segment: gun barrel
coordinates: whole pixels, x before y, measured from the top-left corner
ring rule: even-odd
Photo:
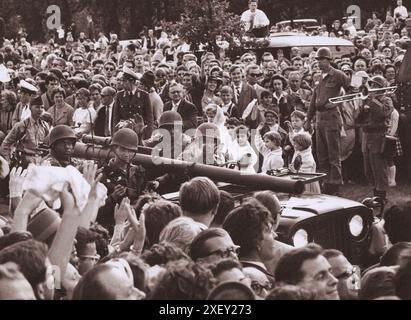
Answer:
[[[240,185],[244,185],[256,190],[269,190],[293,194],[301,194],[304,190],[304,184],[302,181],[259,174],[246,174],[240,171],[213,166],[154,156],[146,154],[137,153],[132,161],[134,164],[141,165],[147,169],[152,169],[156,168],[165,169],[169,172],[183,174],[187,174],[191,177],[200,176],[204,176],[210,178],[211,180]],[[111,148],[91,145],[87,145],[82,143],[76,143],[73,156],[86,159],[109,159],[115,156]]]

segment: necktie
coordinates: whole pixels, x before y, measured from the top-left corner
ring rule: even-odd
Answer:
[[[109,136],[111,135],[110,124],[110,111],[109,106],[105,106],[105,121],[104,132],[105,136]]]
[[[251,14],[250,23],[250,29],[251,31],[254,27],[254,22],[255,14],[253,14],[255,13]]]
[[[240,93],[240,87],[238,86],[235,88],[237,100],[239,99]]]

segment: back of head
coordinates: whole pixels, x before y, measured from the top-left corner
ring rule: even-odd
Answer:
[[[147,250],[143,253],[141,257],[148,265],[153,266],[159,265],[159,266],[167,264],[169,262],[184,259],[190,260],[189,259],[188,255],[181,249],[174,244],[169,242],[162,242],[158,244],[154,244],[149,250]]]
[[[183,215],[180,207],[178,205],[166,200],[158,200],[143,207],[142,211],[145,216],[145,222],[147,233],[146,235],[150,246],[158,242],[160,233],[167,224],[171,221]]]
[[[217,209],[220,199],[220,193],[217,187],[214,182],[209,179],[205,177],[196,177],[185,183],[181,186],[179,194],[180,205],[185,215],[194,216],[203,215]]]
[[[99,264],[94,267],[84,274],[78,283],[74,290],[73,296],[73,300],[110,300],[115,298],[104,288],[101,281],[101,278],[104,272],[110,271],[112,267],[106,264]]]
[[[393,206],[387,210],[384,214],[384,228],[388,236],[390,241],[394,244],[398,242],[411,242],[411,203],[409,202],[402,208],[397,206]]]
[[[386,296],[393,296],[396,294],[395,291],[394,279],[395,275],[395,269],[388,267],[378,267],[369,271],[362,277],[361,284],[361,288],[359,292],[359,300],[370,300]]]
[[[220,200],[217,211],[216,215],[214,217],[212,224],[213,225],[218,227],[222,225],[224,220],[230,211],[234,209],[235,203],[233,196],[228,192],[224,190],[220,190]]]
[[[181,217],[171,221],[171,222],[164,227],[159,236],[159,241],[163,243],[163,241],[172,243],[187,253],[190,245],[193,240],[201,231],[205,229],[205,226],[201,224],[196,222],[192,219],[187,217]]]
[[[275,272],[275,277],[276,281],[288,284],[296,285],[303,279],[304,275],[302,271],[302,266],[306,260],[316,259],[320,255],[322,250],[320,248],[304,247],[288,252],[281,257],[277,265]]]
[[[380,266],[391,266],[400,265],[405,255],[406,256],[411,255],[411,242],[399,242],[395,244],[385,252],[381,258],[380,262]]]
[[[156,300],[204,300],[208,295],[215,282],[212,272],[207,268],[199,264],[196,264],[189,260],[180,260],[169,263],[166,267],[166,271],[162,278],[162,279],[154,289],[151,299]]]
[[[404,262],[397,271],[394,279],[395,289],[396,294],[400,299],[407,300],[411,300],[411,256],[406,258]]]
[[[210,293],[207,300],[255,300],[255,296],[253,292],[249,287],[242,283],[238,282],[224,282],[215,287]]]
[[[271,191],[261,191],[255,193],[254,196],[258,201],[270,211],[270,212],[275,225],[277,221],[279,219],[279,215],[281,211],[281,206],[279,201],[276,195]]]
[[[0,251],[0,264],[8,262],[13,262],[19,266],[20,270],[32,286],[34,292],[36,292],[37,286],[46,281],[46,270],[47,268],[46,263],[48,248],[46,244],[35,240],[28,240],[16,243]]]

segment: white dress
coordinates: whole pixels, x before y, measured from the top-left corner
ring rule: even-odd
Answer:
[[[292,165],[294,162],[295,158],[299,155],[300,155],[302,160],[302,164],[300,169],[299,171],[303,173],[315,173],[316,171],[316,164],[313,156],[311,147],[301,151],[295,151],[292,161]],[[312,182],[314,183],[306,184],[305,187],[305,191],[317,194],[321,193],[319,182]]]

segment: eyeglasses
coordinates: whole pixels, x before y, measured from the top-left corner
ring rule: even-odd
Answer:
[[[254,60],[251,58],[246,58],[248,59],[243,59],[242,62],[250,62]]]
[[[112,68],[105,68],[106,71],[113,71],[116,69]]]
[[[182,91],[170,91],[170,94],[178,94]]]
[[[272,288],[273,290],[273,284],[270,282],[269,281],[264,284],[261,284],[257,281],[252,281],[251,283],[251,287],[256,294],[259,295],[261,294],[264,289],[268,291],[270,291]]]
[[[252,77],[256,78],[261,77],[261,73],[250,73],[249,76]]]
[[[222,258],[228,258],[232,255],[230,254],[234,254],[238,255],[240,250],[240,246],[233,246],[223,250],[221,249],[215,250],[206,255],[205,257],[212,256],[210,255],[216,254],[220,256]]]
[[[83,60],[73,60],[73,63],[83,63]]]

